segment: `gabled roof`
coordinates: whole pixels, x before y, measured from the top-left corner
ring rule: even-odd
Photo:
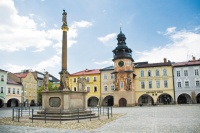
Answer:
[[[25,78],[27,76],[28,72],[26,73],[15,73],[16,76],[20,78]]]
[[[99,74],[100,74],[100,73],[99,69],[95,69],[89,70],[87,69],[85,70],[71,74],[69,75],[74,76],[78,76],[81,75],[79,76],[86,75]]]
[[[18,83],[11,79],[8,79],[7,81],[7,85],[8,84],[20,85],[22,84]]]
[[[193,61],[181,62],[177,62],[173,64],[172,63],[173,67],[186,66],[191,66],[200,65],[200,60],[195,60],[197,61]]]
[[[101,71],[105,71],[114,70],[114,66],[110,66],[108,67],[106,67],[99,70]]]

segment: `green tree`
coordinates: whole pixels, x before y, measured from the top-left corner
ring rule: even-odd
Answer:
[[[42,93],[40,93],[44,90],[44,86],[42,86],[38,89],[37,93],[38,97],[37,99],[39,106],[42,102]],[[49,81],[48,86],[49,91],[53,91],[59,89],[57,87],[53,85],[54,84],[50,82]]]

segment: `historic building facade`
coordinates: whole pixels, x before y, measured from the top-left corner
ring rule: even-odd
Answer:
[[[7,74],[8,72],[4,70],[0,69],[0,77],[1,75],[0,80],[0,109],[2,107],[6,107],[6,93],[7,79]]]
[[[172,69],[172,65],[170,61],[167,62],[167,60],[165,57],[163,63],[154,63],[150,64],[147,62],[145,62],[135,63],[135,71],[136,75],[135,79],[136,87],[135,93],[136,91],[136,105],[144,105],[163,104],[172,104],[174,103],[174,99],[173,80]]]
[[[176,103],[181,104],[187,104],[196,103],[200,103],[200,60],[195,60],[195,58],[194,56],[192,61],[184,62],[178,62],[173,64],[174,83],[174,86]]]
[[[133,78],[134,78],[134,65],[133,63],[134,61],[132,57],[132,50],[126,46],[126,37],[125,37],[120,28],[120,32],[117,37],[117,42],[118,40],[117,47],[111,52],[113,52],[114,72],[111,74],[114,74],[114,78],[115,91],[113,92],[114,100],[114,106],[121,106],[119,107],[126,106],[134,106],[135,102],[135,90]]]
[[[86,96],[87,102],[87,106],[95,106],[99,105],[100,99],[100,94],[101,90],[100,85],[100,73],[99,69],[96,69],[90,70],[87,69],[76,73],[74,73],[69,75],[69,88],[73,91],[79,91],[84,90],[88,91],[88,94]]]
[[[100,69],[101,75],[101,105],[104,106],[113,106],[114,102],[114,96],[115,86],[114,82],[115,78],[113,73],[114,71],[114,66],[110,66],[102,69]]]
[[[7,107],[17,107],[21,106],[22,100],[22,94],[21,96],[22,92],[21,94],[22,90],[22,86],[21,84],[16,82],[12,79],[8,78],[7,83],[6,95],[6,99]]]
[[[37,105],[37,81],[35,79],[34,75],[29,71],[24,71],[26,72],[19,73],[15,73],[15,74],[19,79],[20,77],[20,80],[23,86],[22,95],[22,96],[28,105],[32,106]]]

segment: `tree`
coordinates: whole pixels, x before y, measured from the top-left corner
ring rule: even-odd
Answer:
[[[44,90],[44,86],[42,86],[38,89],[37,93],[38,97],[37,100],[39,105],[43,104],[42,103],[42,93],[40,93]],[[49,81],[48,86],[49,91],[53,91],[59,89],[57,87],[53,85],[54,84],[50,82]]]

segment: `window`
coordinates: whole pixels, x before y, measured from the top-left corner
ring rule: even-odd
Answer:
[[[145,89],[145,83],[143,82],[141,82],[141,88],[144,89]]]
[[[31,92],[29,92],[29,96],[31,96]]]
[[[167,70],[165,69],[163,69],[163,75],[166,76],[167,76]]]
[[[107,91],[107,86],[104,86],[104,91]]]
[[[200,81],[196,81],[196,86],[199,87],[200,85]]]
[[[164,87],[167,88],[168,88],[168,81],[166,80],[164,80]]]
[[[159,76],[159,70],[156,70],[156,76]]]
[[[111,79],[114,79],[114,74],[111,74]]]
[[[188,71],[186,70],[184,70],[184,76],[188,76]]]
[[[90,92],[90,87],[87,87],[87,91]]]
[[[156,81],[156,87],[159,88],[160,88],[160,81]]]
[[[141,73],[141,77],[144,77],[144,71],[142,69]]]
[[[89,82],[90,80],[90,78],[88,77],[86,77],[86,81]]]
[[[151,90],[152,86],[152,81],[149,81],[149,87]]]
[[[181,87],[181,82],[176,83],[178,84],[178,87]]]
[[[107,74],[104,74],[104,79],[107,79]]]
[[[151,74],[151,70],[148,71],[148,75],[150,78]]]
[[[111,90],[115,91],[113,90],[115,90],[114,85],[111,85]]]
[[[76,82],[76,78],[73,78],[73,82]]]
[[[9,87],[8,89],[8,93],[10,94],[11,93],[11,89]]]
[[[177,77],[180,77],[180,71],[177,71]]]
[[[4,81],[4,75],[1,75],[1,81]]]
[[[94,92],[97,92],[97,88],[98,87],[94,86]]]
[[[77,91],[76,88],[77,87],[74,87],[74,91]]]
[[[123,89],[124,87],[124,82],[120,82],[120,88]]]
[[[19,89],[17,89],[17,94],[19,94]]]
[[[195,75],[199,75],[198,69],[195,69]]]
[[[15,94],[15,88],[13,88],[13,94]]]
[[[185,87],[189,87],[189,81],[185,81]]]
[[[97,81],[97,77],[93,77],[93,80],[96,81]]]
[[[3,93],[3,87],[1,87],[1,93]]]

